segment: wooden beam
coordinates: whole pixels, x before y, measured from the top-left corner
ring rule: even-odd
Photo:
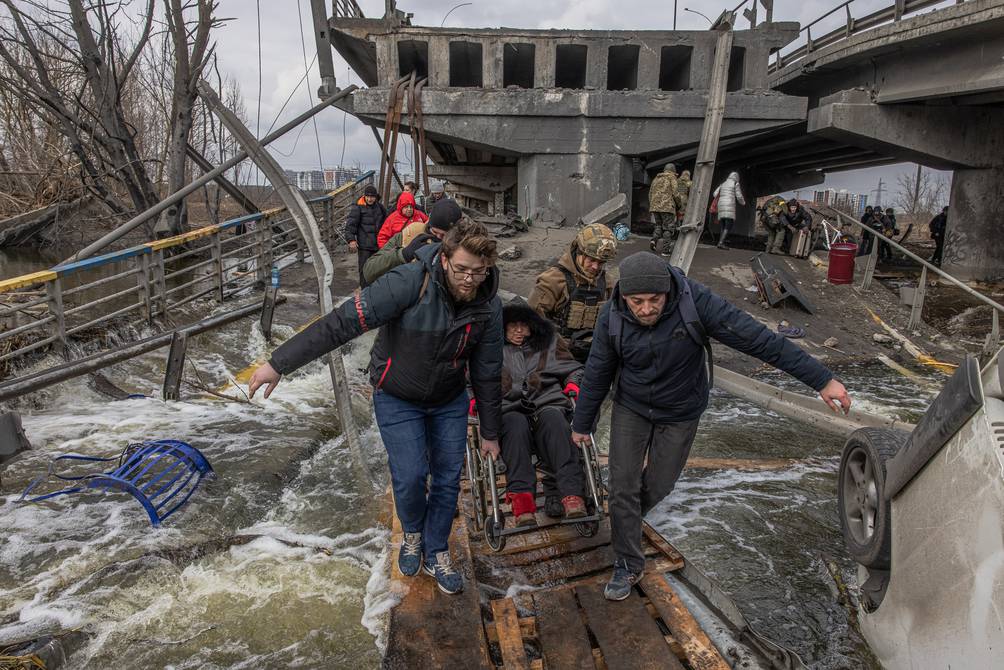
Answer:
[[[661,574],[648,574],[640,581],[641,587],[671,632],[674,638],[682,647],[691,667],[695,670],[729,670],[730,666],[721,655],[676,593]]]
[[[511,598],[504,598],[491,601],[491,606],[497,635],[505,670],[527,670],[528,666],[526,654],[524,649],[519,621],[515,606]]]
[[[726,17],[727,11],[719,19],[719,28],[708,94],[706,113],[697,155],[689,203],[678,241],[673,250],[670,263],[688,273],[703,229],[705,216],[713,186],[712,181],[725,111],[728,76],[733,39],[732,23],[734,17]]]

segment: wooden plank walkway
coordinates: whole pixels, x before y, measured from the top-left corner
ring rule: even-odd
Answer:
[[[384,668],[495,668],[531,670],[595,668],[599,670],[726,670],[729,666],[662,574],[684,567],[683,557],[648,525],[644,525],[643,546],[647,558],[646,575],[627,600],[608,602],[602,594],[613,560],[608,519],[604,519],[594,537],[582,537],[572,525],[553,524],[508,537],[507,545],[500,553],[492,552],[471,518],[473,508],[466,480],[461,489],[460,512],[454,523],[451,547],[457,567],[465,575],[465,592],[457,596],[441,595],[430,576],[403,577],[396,568],[396,554],[403,535],[397,517],[393,519],[392,588],[402,600],[391,612]]]

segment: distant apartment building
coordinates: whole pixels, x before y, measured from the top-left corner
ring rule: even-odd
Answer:
[[[340,166],[332,168],[326,168],[323,171],[324,187],[329,190],[335,189],[358,178],[362,173],[362,169]]]
[[[299,189],[307,191],[318,190],[325,190],[324,172],[320,170],[311,170],[309,171],[300,171],[296,173],[296,185]]]
[[[814,204],[822,206],[828,206],[857,215],[861,215],[867,205],[868,197],[866,194],[860,194],[852,193],[844,189],[839,190],[831,188],[819,191],[814,191],[812,200]]]

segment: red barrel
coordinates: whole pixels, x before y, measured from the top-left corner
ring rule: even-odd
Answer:
[[[833,284],[853,284],[855,261],[858,248],[856,244],[848,243],[838,243],[832,245],[829,251],[829,262],[827,274],[828,281]]]

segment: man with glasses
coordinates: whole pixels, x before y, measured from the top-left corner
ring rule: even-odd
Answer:
[[[371,329],[380,329],[371,351],[369,371],[376,419],[388,456],[397,513],[405,533],[397,561],[402,574],[413,577],[421,569],[434,577],[440,590],[451,595],[463,590],[463,579],[451,563],[448,541],[456,508],[466,443],[468,403],[466,380],[468,375],[479,404],[481,449],[485,455],[498,456],[501,419],[500,381],[503,343],[501,304],[497,294],[496,244],[482,224],[468,222],[450,229],[441,243],[427,245],[416,251],[416,261],[397,267],[278,348],[268,362],[257,369],[250,380],[249,396],[264,384],[267,399],[282,377]]]

